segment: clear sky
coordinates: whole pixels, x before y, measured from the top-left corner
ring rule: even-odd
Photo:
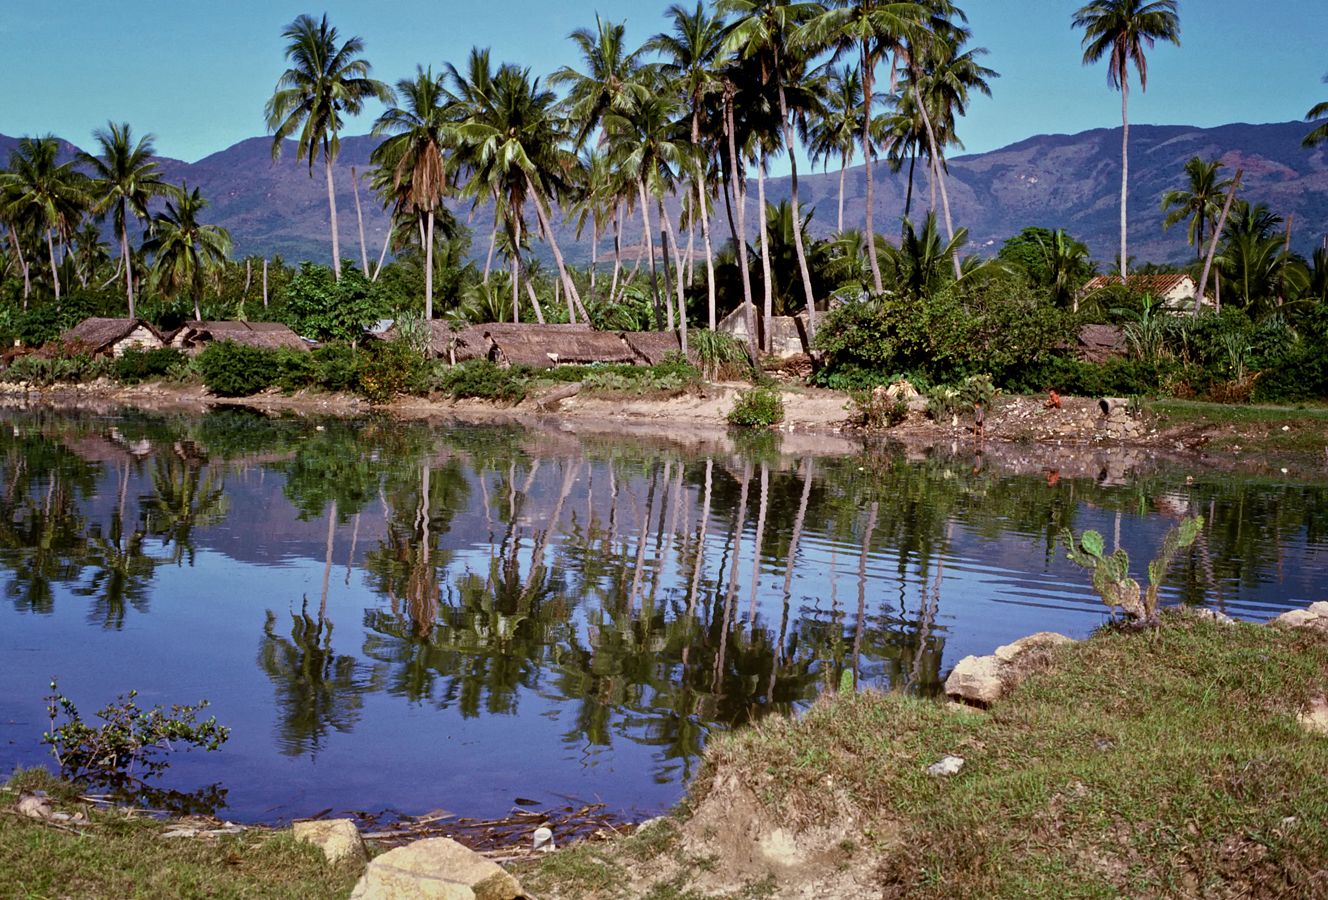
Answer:
[[[496,61],[518,62],[541,74],[577,61],[567,35],[574,27],[593,24],[595,14],[628,22],[628,39],[637,44],[662,28],[665,0],[483,0],[397,0],[391,4],[366,0],[59,0],[0,0],[0,61],[6,89],[0,93],[0,133],[19,135],[51,132],[87,147],[92,130],[114,118],[155,134],[160,154],[192,161],[264,132],[262,108],[284,66],[281,29],[299,13],[327,14],[342,33],[362,36],[375,76],[390,82],[411,74],[416,64],[461,63],[472,45],[491,46]],[[1131,123],[1214,125],[1232,122],[1278,122],[1302,118],[1312,105],[1328,98],[1327,71],[1328,0],[1181,0],[1182,47],[1158,46],[1150,56],[1148,93],[1131,95]],[[1083,67],[1079,36],[1069,25],[1078,0],[959,0],[969,15],[975,43],[991,50],[985,62],[1000,73],[992,99],[977,98],[959,132],[968,150],[981,153],[1042,132],[1068,133],[1120,124],[1119,94],[1107,88],[1104,66]],[[367,133],[371,116],[350,122],[346,134]]]

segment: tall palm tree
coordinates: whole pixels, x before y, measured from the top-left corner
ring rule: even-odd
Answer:
[[[468,191],[472,197],[494,197],[499,199],[512,249],[514,309],[517,305],[525,201],[532,200],[539,224],[553,254],[565,290],[584,315],[584,307],[564,261],[551,221],[551,200],[568,193],[571,186],[566,173],[575,166],[575,157],[565,147],[566,139],[562,121],[555,112],[555,94],[530,77],[530,70],[507,64],[491,76],[472,67],[473,81],[449,66],[462,119],[456,130],[461,163],[469,168],[471,179]],[[481,62],[473,52],[472,64]],[[483,54],[483,65],[487,67],[487,54]]]
[[[219,226],[202,224],[197,217],[208,204],[196,187],[191,193],[186,185],[181,186],[176,196],[167,201],[165,210],[154,217],[149,238],[144,245],[144,252],[154,254],[153,266],[154,280],[167,296],[174,297],[187,288],[192,293],[195,319],[202,319],[200,304],[205,276],[222,266],[231,253],[232,243],[229,231]]]
[[[88,197],[87,178],[75,169],[75,162],[58,163],[59,142],[52,134],[36,138],[24,137],[11,155],[8,170],[0,174],[0,194],[4,199],[4,217],[12,223],[22,223],[44,234],[56,300],[62,296],[56,251],[56,239],[67,240],[72,234],[86,209]]]
[[[846,53],[857,52],[862,80],[863,116],[860,126],[866,178],[866,198],[865,236],[875,292],[883,291],[873,220],[874,213],[872,111],[876,98],[874,87],[876,66],[885,56],[897,52],[905,36],[922,25],[926,10],[922,3],[881,0],[834,0],[833,5],[818,12],[795,32],[794,41],[812,55],[825,50],[830,50],[832,64]],[[891,65],[891,77],[893,82],[895,67]]]
[[[549,78],[552,86],[567,85],[569,110],[573,121],[578,123],[573,139],[576,146],[583,146],[590,135],[610,111],[619,110],[644,97],[645,85],[636,78],[640,65],[641,50],[629,50],[625,40],[625,23],[604,22],[597,13],[595,30],[581,28],[572,32],[570,38],[578,47],[586,69],[584,73],[567,66],[560,67]]]
[[[366,101],[375,98],[387,104],[392,101],[391,90],[387,85],[370,77],[371,65],[360,57],[364,48],[363,40],[354,36],[341,43],[338,30],[329,24],[325,13],[319,22],[309,15],[300,15],[284,29],[282,36],[287,42],[285,57],[292,64],[279,78],[265,109],[267,127],[273,134],[272,157],[279,158],[284,140],[295,136],[298,160],[307,159],[311,178],[315,161],[321,156],[324,163],[329,205],[334,273],[339,280],[341,268],[336,205],[332,169],[340,148],[339,133],[343,125],[343,114],[358,115]]]
[[[831,66],[827,74],[824,108],[822,114],[811,118],[800,131],[800,137],[807,148],[813,163],[821,162],[828,163],[830,158],[837,157],[840,162],[838,211],[836,233],[844,232],[845,185],[847,168],[852,164],[861,127],[862,111],[862,84],[860,75],[856,67],[842,68]]]
[[[372,133],[376,136],[390,135],[372,152],[371,161],[391,174],[394,193],[400,192],[411,212],[422,221],[425,262],[425,320],[433,320],[434,231],[436,216],[448,183],[447,161],[443,150],[452,139],[451,130],[455,123],[456,107],[446,89],[441,76],[434,76],[432,69],[417,68],[416,78],[399,80],[396,86],[399,105],[394,105],[383,112],[375,122]]]
[[[1308,147],[1314,147],[1321,143],[1328,142],[1328,121],[1325,121],[1312,130],[1303,140],[1303,146]],[[1324,101],[1311,108],[1306,115],[1306,120],[1312,122],[1319,119],[1328,117],[1328,101]],[[1324,76],[1324,83],[1328,83],[1328,76]]]
[[[1164,231],[1189,218],[1186,241],[1196,248],[1197,258],[1203,254],[1205,230],[1211,227],[1219,215],[1227,191],[1231,183],[1231,179],[1220,179],[1219,170],[1224,166],[1218,159],[1207,162],[1196,156],[1187,161],[1184,170],[1188,178],[1187,188],[1175,189],[1164,193],[1161,200],[1161,210],[1167,214],[1163,222]]]
[[[1180,46],[1180,27],[1176,0],[1093,0],[1074,13],[1072,27],[1083,29],[1084,65],[1093,64],[1106,57],[1108,61],[1108,85],[1122,93],[1122,172],[1120,206],[1120,273],[1123,280],[1128,277],[1127,232],[1128,159],[1129,122],[1128,117],[1129,79],[1131,63],[1138,73],[1141,91],[1147,90],[1147,63],[1145,49],[1151,49],[1158,39]]]
[[[136,316],[132,261],[127,230],[129,214],[141,221],[149,220],[148,201],[166,192],[168,185],[162,181],[153,146],[154,136],[148,133],[134,142],[129,124],[108,122],[108,128],[93,132],[101,152],[98,157],[82,152],[79,158],[92,172],[94,204],[91,210],[99,215],[112,211],[113,224],[120,238],[121,262],[125,270],[125,281],[129,318]]]
[[[709,329],[716,329],[716,293],[713,250],[710,233],[710,183],[707,176],[714,153],[713,148],[702,144],[702,111],[705,100],[723,90],[719,70],[726,27],[722,16],[712,13],[698,0],[694,12],[676,4],[670,6],[665,15],[672,22],[670,31],[657,34],[643,48],[664,58],[659,67],[662,75],[676,86],[686,98],[691,117],[691,141],[698,151],[693,172],[693,189],[698,202],[697,217],[700,221],[706,257]]]
[[[797,158],[793,136],[794,127],[787,97],[786,83],[796,83],[805,73],[807,58],[800,47],[792,43],[790,36],[820,8],[814,3],[773,0],[719,0],[717,9],[736,18],[724,44],[725,48],[740,56],[759,60],[762,80],[774,87],[778,100],[779,121],[791,168],[790,190],[794,221],[801,221],[798,187]],[[800,228],[793,231],[808,315],[809,337],[815,333],[815,299]]]
[[[903,45],[908,81],[925,140],[932,173],[932,183],[939,189],[948,238],[953,239],[955,235],[945,177],[944,146],[957,142],[956,119],[965,114],[971,90],[991,96],[988,79],[999,77],[995,71],[980,64],[976,58],[986,54],[986,48],[962,49],[971,36],[964,13],[946,0],[931,0],[927,27],[913,30]],[[960,276],[960,261],[957,254],[953,257],[956,279]]]

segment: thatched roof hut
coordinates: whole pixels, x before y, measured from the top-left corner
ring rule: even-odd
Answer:
[[[681,353],[681,345],[676,332],[621,332],[618,336],[633,353],[637,364],[651,366],[661,363],[668,355]],[[688,355],[690,362],[697,363],[699,358],[694,350],[689,348]]]
[[[121,357],[128,349],[147,350],[160,348],[164,343],[162,336],[152,325],[139,318],[113,318],[93,317],[84,320],[64,333],[60,339],[64,344],[95,356],[106,356]]]
[[[1111,359],[1125,356],[1129,349],[1123,328],[1114,325],[1083,325],[1077,337],[1076,356],[1085,362],[1101,363]]]
[[[492,344],[489,351],[489,358],[503,365],[526,365],[539,368],[547,368],[564,364],[616,363],[633,364],[636,360],[635,353],[615,334],[596,331],[585,325],[515,325],[508,323],[494,323],[480,327]]]
[[[265,349],[288,349],[308,352],[308,345],[286,325],[272,322],[218,321],[190,321],[171,340],[171,345],[190,353],[200,352],[209,342],[231,341],[238,344]]]

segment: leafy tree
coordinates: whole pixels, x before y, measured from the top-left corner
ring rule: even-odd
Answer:
[[[1141,90],[1147,90],[1147,64],[1145,49],[1151,49],[1157,39],[1180,45],[1180,26],[1176,0],[1093,0],[1074,13],[1072,27],[1083,29],[1084,65],[1093,64],[1106,57],[1108,61],[1108,85],[1122,92],[1122,173],[1120,207],[1120,276],[1128,278],[1127,231],[1128,159],[1129,122],[1128,117],[1129,79],[1131,63],[1138,73]]]
[[[120,239],[121,264],[124,269],[129,318],[136,317],[133,269],[128,233],[128,221],[130,213],[141,222],[149,220],[148,202],[154,197],[169,193],[170,188],[161,178],[159,167],[154,158],[153,135],[147,134],[134,142],[129,124],[108,122],[108,128],[94,131],[94,137],[100,148],[100,157],[84,153],[78,158],[92,171],[93,212],[100,216],[110,210],[114,227]]]
[[[306,261],[287,287],[286,300],[288,323],[301,335],[321,341],[344,341],[356,344],[363,336],[366,328],[388,314],[390,310],[380,286],[371,282],[355,266],[348,266],[339,281],[332,270]]]
[[[307,159],[311,178],[316,159],[322,157],[326,175],[332,242],[333,272],[340,279],[341,267],[337,218],[332,169],[340,148],[339,133],[343,125],[343,114],[358,115],[366,101],[373,98],[389,103],[393,98],[387,85],[370,77],[371,65],[360,57],[365,46],[359,36],[340,42],[338,30],[329,24],[325,13],[319,22],[308,15],[300,15],[284,29],[282,36],[287,42],[285,57],[292,64],[278,79],[274,93],[265,106],[266,125],[273,134],[272,156],[279,159],[283,141],[294,136],[297,144],[297,159]]]

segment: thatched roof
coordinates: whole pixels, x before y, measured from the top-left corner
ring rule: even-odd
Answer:
[[[1124,330],[1118,326],[1104,325],[1085,325],[1079,332],[1076,353],[1079,358],[1088,362],[1100,363],[1110,359],[1126,355],[1128,348]]]
[[[66,344],[79,344],[93,353],[105,350],[128,337],[140,328],[146,329],[157,341],[161,341],[161,337],[154,327],[142,319],[134,318],[113,318],[93,317],[84,320],[61,335],[61,341]]]
[[[621,332],[618,336],[632,352],[638,364],[645,365],[656,365],[663,361],[669,354],[679,353],[682,349],[676,332],[657,332]],[[690,347],[688,355],[693,362],[697,362],[697,355]]]
[[[507,322],[480,326],[491,343],[490,358],[509,365],[523,365],[546,368],[562,364],[621,363],[631,364],[635,362],[635,354],[616,334],[594,331],[587,325],[513,325]]]
[[[219,321],[190,321],[178,333],[173,343],[186,349],[195,349],[209,342],[228,341],[243,345],[265,349],[287,349],[307,351],[309,346],[285,324],[271,322]]]

